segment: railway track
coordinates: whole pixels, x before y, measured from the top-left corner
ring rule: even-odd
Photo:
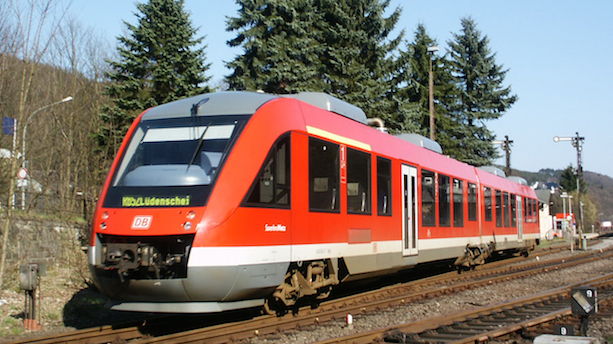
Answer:
[[[572,314],[570,304],[570,292],[572,288],[586,285],[597,287],[599,291],[599,298],[613,299],[613,273],[588,280],[567,285],[559,288],[500,304],[423,320],[402,325],[321,342],[326,344],[337,343],[416,343],[479,343],[489,341],[539,325],[553,321]]]
[[[473,271],[459,274],[455,271],[427,278],[346,297],[324,303],[317,309],[302,308],[295,316],[288,315],[283,317],[261,316],[249,320],[227,323],[214,326],[157,337],[150,337],[151,328],[166,326],[163,319],[157,319],[148,323],[128,324],[121,326],[107,326],[37,339],[31,339],[17,343],[121,343],[129,342],[150,343],[188,343],[193,342],[224,343],[322,323],[331,320],[343,318],[349,313],[358,314],[375,311],[428,298],[510,280],[566,267],[581,264],[613,255],[611,249],[601,253],[587,252],[568,257],[538,261],[530,260],[529,264],[523,256],[484,265]],[[563,250],[563,247],[537,252],[540,257]]]

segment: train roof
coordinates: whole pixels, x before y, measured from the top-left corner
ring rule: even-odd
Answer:
[[[497,176],[502,176],[500,177],[506,178],[507,177],[505,172],[501,169],[497,167],[493,166],[481,166],[476,168],[488,172]]]
[[[402,133],[395,136],[403,140],[417,145],[423,148],[425,148],[437,153],[442,154],[442,149],[439,143],[435,141],[418,134],[410,133]]]
[[[227,92],[208,93],[171,102],[151,108],[143,115],[142,120],[146,120],[195,116],[222,115],[247,115],[254,114],[260,106],[273,99],[280,98],[292,98],[340,115],[358,122],[367,125],[367,118],[363,110],[356,106],[324,93],[318,92],[302,92],[295,94],[281,96],[257,92],[229,91]]]
[[[148,120],[169,118],[186,117],[192,116],[192,111],[197,109],[196,116],[219,115],[250,115],[255,113],[260,106],[273,99],[278,98],[278,96],[269,94],[250,92],[221,92],[204,94],[175,101],[151,108],[143,114],[142,120]]]
[[[300,93],[288,95],[284,95],[283,97],[293,98],[328,111],[341,115],[363,124],[367,126],[367,117],[363,110],[354,105],[322,92],[300,92]]]

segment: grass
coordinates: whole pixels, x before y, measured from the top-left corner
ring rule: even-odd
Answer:
[[[538,246],[541,247],[548,247],[563,244],[567,244],[569,243],[568,239],[562,238],[564,239],[555,238],[552,240],[541,240]]]
[[[17,305],[9,303],[2,305],[0,318],[0,337],[12,336],[16,336],[25,333],[22,316],[23,316],[22,310]]]

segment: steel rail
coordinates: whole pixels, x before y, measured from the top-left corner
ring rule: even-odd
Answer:
[[[107,343],[118,343],[130,341],[147,337],[141,331],[139,326],[130,326],[123,328],[118,328],[108,325],[95,328],[92,328],[65,333],[61,333],[38,338],[32,338],[9,342],[12,344],[48,344],[71,343],[82,343],[86,344]]]
[[[428,298],[476,288],[481,286],[507,282],[507,281],[556,270],[602,259],[602,256],[588,257],[581,255],[581,259],[572,261],[568,258],[557,266],[550,266],[528,269],[530,270],[494,277],[488,277],[479,281],[468,281],[449,286],[445,285],[422,292],[390,296],[387,289],[347,297],[323,304],[319,309],[302,311],[296,316],[287,316],[279,318],[266,316],[233,324],[226,324],[170,335],[146,339],[138,342],[140,343],[225,343],[284,331],[290,329],[301,328],[322,323],[331,320],[344,319],[348,313],[355,315],[376,311]],[[613,257],[613,253],[608,252],[607,257]]]
[[[558,300],[568,298],[571,288],[587,285],[598,287],[613,287],[613,272],[590,279],[498,304],[485,306],[474,310],[468,310],[421,320],[402,325],[397,325],[367,332],[323,341],[319,344],[346,343],[358,344],[363,343],[379,343],[386,342],[386,336],[391,342],[408,343],[420,342],[421,343],[440,342],[444,341],[450,343],[473,343],[489,341],[495,338],[571,314],[569,302],[559,302]],[[494,327],[484,324],[482,331],[470,331],[470,325],[466,325],[464,336],[459,330],[454,334],[449,334],[449,327],[459,327],[463,324],[481,317],[494,316],[504,311],[513,310],[517,312],[517,308],[524,307],[537,307],[539,303],[550,305],[559,304],[558,308],[554,306],[541,312],[535,311],[534,317],[504,325],[497,321],[493,322]],[[437,337],[436,331],[441,329],[442,335]],[[403,333],[405,340],[401,342]],[[419,336],[424,333],[423,339]],[[447,330],[448,335],[444,336]]]

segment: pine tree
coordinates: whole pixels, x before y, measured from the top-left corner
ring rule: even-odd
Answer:
[[[319,35],[314,23],[322,19],[309,0],[240,0],[239,17],[228,18],[226,31],[238,31],[237,37],[229,41],[228,45],[234,47],[243,46],[244,53],[226,65],[235,71],[228,77],[229,89],[239,90],[262,91],[275,94],[294,93],[304,90],[322,91],[320,77],[316,68],[319,58],[323,52],[322,47],[315,38]]]
[[[382,116],[390,125],[399,120],[404,121],[411,116],[410,107],[393,93],[394,66],[392,56],[403,35],[389,41],[388,37],[398,20],[401,11],[397,9],[388,17],[383,17],[390,1],[368,0],[338,1],[327,0],[239,0],[239,16],[228,20],[227,31],[237,31],[237,37],[227,43],[231,46],[242,46],[245,52],[227,65],[235,71],[228,77],[231,90],[260,90],[273,93],[296,93],[302,91],[317,91],[331,94],[362,108],[370,116]]]
[[[577,189],[577,177],[576,172],[572,165],[570,165],[562,171],[560,176],[559,183],[562,188],[566,191],[570,193],[571,192],[575,192]],[[587,192],[587,186],[585,181],[582,177],[580,180],[582,194]]]
[[[517,95],[511,95],[511,87],[503,87],[504,78],[508,70],[503,70],[502,66],[496,64],[495,55],[490,52],[489,46],[489,39],[477,30],[475,22],[470,18],[461,19],[462,33],[453,35],[453,40],[448,42],[450,49],[450,61],[451,71],[459,91],[456,101],[448,107],[450,114],[458,125],[452,146],[448,148],[447,153],[457,159],[478,166],[490,164],[499,155],[491,143],[495,135],[485,126],[485,121],[499,118],[504,112],[508,110],[517,99]]]
[[[315,0],[324,16],[324,20],[320,24],[320,31],[325,33],[322,37],[322,43],[325,47],[325,53],[322,57],[321,72],[325,79],[325,91],[349,102],[363,109],[369,117],[381,117],[391,132],[409,131],[414,128],[415,107],[404,99],[398,96],[399,82],[396,78],[398,65],[394,56],[405,32],[400,33],[395,39],[389,37],[396,25],[402,11],[398,7],[387,17],[383,16],[389,6],[390,0],[355,0],[351,1]]]
[[[202,87],[210,78],[204,75],[211,65],[205,63],[205,47],[195,48],[204,38],[194,38],[198,30],[192,27],[188,12],[184,11],[184,0],[151,0],[147,3],[137,4],[138,25],[134,25],[124,22],[130,32],[130,37],[118,37],[119,43],[118,49],[119,61],[108,61],[114,71],[106,75],[111,81],[105,92],[112,99],[113,104],[104,108],[101,117],[106,126],[100,129],[97,134],[99,146],[106,148],[110,154],[114,153],[134,118],[144,109],[178,99],[210,91],[208,86]]]
[[[428,52],[428,48],[439,44],[427,34],[426,27],[422,24],[418,24],[414,36],[413,42],[407,42],[405,51],[401,51],[400,61],[405,67],[405,75],[404,79],[406,86],[399,91],[400,95],[411,103],[416,105],[417,114],[416,119],[418,126],[413,132],[418,133],[424,136],[429,136],[429,75],[430,61],[432,58],[435,126],[435,134],[436,140],[446,152],[453,135],[452,133],[455,125],[449,117],[446,104],[452,101],[456,93],[449,67],[444,56],[440,57]]]

